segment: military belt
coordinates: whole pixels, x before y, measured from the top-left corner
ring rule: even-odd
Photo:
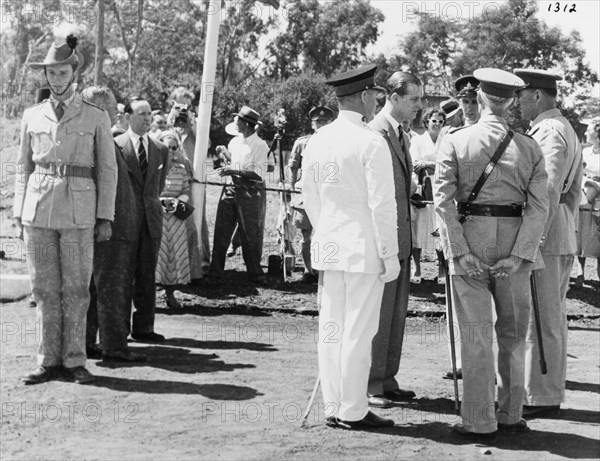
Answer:
[[[95,168],[94,167],[66,164],[61,164],[49,163],[47,164],[36,164],[34,173],[50,175],[61,177],[76,177],[87,178],[95,180],[96,178]]]
[[[459,202],[457,205],[457,209],[458,213],[467,216],[472,215],[477,216],[500,217],[519,217],[523,216],[525,206],[523,204],[501,205],[484,205],[465,202]]]

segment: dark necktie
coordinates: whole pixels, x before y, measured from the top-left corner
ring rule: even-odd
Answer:
[[[399,125],[398,130],[398,136],[403,153],[404,152],[406,151],[405,146],[404,139],[403,130],[401,125]]]
[[[59,101],[56,107],[55,112],[56,110],[57,119],[60,121],[65,111],[65,104],[61,101]]]
[[[143,178],[146,179],[146,175],[148,164],[146,150],[145,150],[142,137],[139,138],[138,159]]]

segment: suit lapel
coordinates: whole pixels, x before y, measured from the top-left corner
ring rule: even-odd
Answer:
[[[408,169],[407,160],[407,156],[402,148],[401,142],[397,136],[396,136],[394,127],[390,123],[385,115],[383,118],[384,124],[384,128],[386,135],[389,139],[393,149],[394,153],[400,161],[403,167],[405,172],[405,176],[409,177],[410,173]]]
[[[125,142],[122,148],[123,155],[129,170],[134,176],[139,183],[143,185],[143,179],[136,153],[135,153],[132,141],[129,135],[126,132],[122,137],[126,137]]]
[[[158,172],[159,163],[159,159],[158,150],[154,144],[154,143],[150,136],[148,136],[148,167],[146,179],[148,181],[152,176]]]

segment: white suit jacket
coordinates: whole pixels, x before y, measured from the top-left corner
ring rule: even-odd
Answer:
[[[311,250],[313,267],[319,270],[336,270],[348,272],[376,274],[383,271],[382,260],[398,254],[397,230],[397,217],[393,168],[390,151],[383,137],[363,123],[361,114],[342,110],[334,122],[322,128],[310,138],[304,151],[303,170],[303,190],[305,209],[314,228]]]

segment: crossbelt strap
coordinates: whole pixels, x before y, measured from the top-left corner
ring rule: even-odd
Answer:
[[[512,130],[509,130],[504,137],[490,161],[489,161],[465,203],[465,210],[468,212],[470,206],[477,197],[480,191],[497,164],[497,163],[509,144],[513,137],[514,133]],[[466,213],[465,216],[461,217],[459,221],[462,223],[466,220]]]

